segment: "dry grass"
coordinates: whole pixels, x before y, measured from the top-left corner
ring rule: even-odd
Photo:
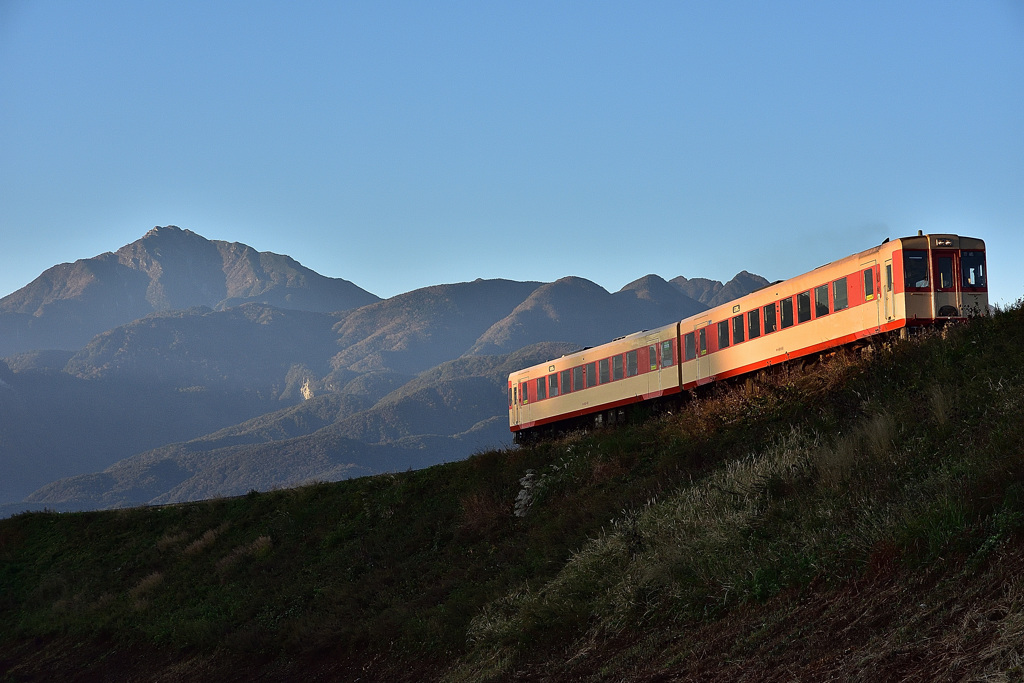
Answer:
[[[176,532],[169,530],[158,540],[156,546],[159,551],[165,552],[172,547],[177,545],[187,539],[189,535],[187,531]]]
[[[217,562],[216,566],[219,571],[225,571],[242,559],[249,556],[256,557],[264,557],[269,553],[272,546],[272,542],[270,537],[264,535],[257,538],[253,543],[237,546]]]
[[[511,517],[511,510],[509,505],[488,492],[477,491],[461,498],[462,517],[461,522],[461,529],[473,536],[482,536],[490,533]]]
[[[210,547],[217,539],[230,526],[226,522],[214,529],[207,530],[204,534],[185,547],[183,553],[189,556],[197,554]]]

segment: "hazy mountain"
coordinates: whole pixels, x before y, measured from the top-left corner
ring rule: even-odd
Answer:
[[[572,345],[540,344],[506,356],[462,358],[433,368],[369,409],[355,396],[324,395],[188,442],[168,445],[120,461],[101,472],[70,477],[47,484],[26,498],[27,503],[51,505],[63,509],[83,509],[190,500],[298,484],[311,479],[332,480],[390,471],[399,471],[464,458],[474,452],[509,440],[504,391],[507,375],[514,369],[575,350]]]
[[[111,253],[54,266],[26,286],[0,300],[0,356],[37,349],[80,349],[95,335],[154,312],[203,306],[220,309],[247,302],[257,302],[290,309],[325,312],[353,309],[380,299],[344,279],[323,277],[286,256],[257,251],[244,244],[209,240],[188,230],[169,226],[153,228],[141,239]]]
[[[712,308],[767,286],[770,282],[761,276],[752,274],[744,270],[739,273],[726,284],[717,281],[704,278],[694,278],[688,279],[682,276],[674,277],[670,282],[688,296],[693,299]]]
[[[507,316],[493,325],[478,340],[470,352],[488,354],[507,352],[532,343],[555,340],[570,342],[583,346],[592,346],[641,329],[650,329],[707,309],[656,275],[649,275],[629,284],[614,295],[593,282],[577,277],[569,277],[541,286]]]
[[[768,283],[743,271],[726,285],[708,280],[644,276],[613,294],[586,280],[570,276],[552,283],[481,280],[422,288],[382,301],[346,281],[324,278],[285,256],[258,252],[242,244],[214,241],[172,226],[155,229],[116,252],[55,267],[0,303],[0,397],[0,504],[23,498],[59,509],[162,502],[290,485],[312,478],[331,479],[426,465],[465,457],[477,449],[509,442],[505,385],[508,372],[622,335],[676,321]]]
[[[346,316],[336,327],[339,345],[342,349],[332,360],[333,367],[360,373],[384,370],[413,375],[441,363],[458,357],[467,352],[487,329],[510,312],[542,284],[534,282],[519,282],[504,280],[477,280],[472,282],[433,286],[412,291],[359,309]]]
[[[19,500],[46,483],[63,477],[100,470],[123,458],[167,443],[191,439],[264,413],[281,404],[260,398],[255,392],[208,390],[198,387],[187,390],[155,383],[129,380],[85,380],[60,372],[34,370],[10,373],[0,361],[0,502]]]
[[[81,378],[116,378],[160,383],[181,387],[227,388],[260,390],[273,397],[298,397],[296,384],[307,378],[318,378],[330,372],[329,360],[337,348],[333,327],[339,319],[338,314],[279,309],[260,304],[250,303],[224,311],[201,308],[156,313],[100,334],[67,362],[66,372]],[[293,369],[300,374],[288,376]]]
[[[689,297],[701,303],[707,305],[711,300],[723,287],[723,283],[705,278],[687,278],[683,276],[678,276],[669,281]]]

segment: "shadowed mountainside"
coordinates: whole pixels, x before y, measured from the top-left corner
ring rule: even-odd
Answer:
[[[380,299],[344,279],[324,277],[286,256],[257,251],[244,244],[210,240],[190,231],[168,226],[151,229],[144,237],[111,253],[54,266],[17,292],[0,299],[0,357],[34,349],[79,349],[97,334],[155,312],[199,306],[224,308],[248,302],[257,302],[297,310],[327,312],[354,309]]]
[[[577,277],[567,277],[539,287],[507,316],[490,327],[473,346],[471,353],[480,354],[506,353],[522,346],[546,340],[568,341],[583,346],[593,346],[641,329],[650,329],[691,315],[707,308],[681,292],[658,276],[649,275],[612,294],[593,282]]]
[[[57,506],[120,505],[290,485],[311,477],[330,478],[413,467],[465,457],[475,449],[508,442],[504,373],[560,354],[685,317],[707,307],[655,274],[641,278],[613,294],[586,280],[572,277],[549,283],[484,280],[426,287],[381,301],[344,280],[321,277],[288,258],[170,227],[152,229],[143,238],[112,253],[51,268],[26,287],[0,301],[0,349],[9,348],[0,378],[0,504],[25,498]],[[759,284],[756,277],[742,273],[715,294]]]
[[[415,290],[359,309],[346,316],[336,327],[340,352],[331,360],[334,368],[358,373],[385,370],[412,375],[464,354],[489,327],[506,315],[542,284],[534,282],[519,282],[504,280],[477,280],[472,282],[432,286]]]
[[[419,468],[436,463],[463,459],[479,449],[494,447],[507,440],[508,426],[505,418],[504,389],[509,371],[576,349],[573,345],[544,343],[504,356],[465,357],[440,365],[372,405],[357,396],[327,394],[185,443],[167,445],[123,460],[98,473],[80,475],[52,482],[27,497],[25,502],[65,509],[90,509],[191,500],[292,486],[314,479],[328,481],[369,474]]]

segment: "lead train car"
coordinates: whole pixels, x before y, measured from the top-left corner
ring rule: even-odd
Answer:
[[[511,373],[508,379],[509,423],[517,443],[549,425],[571,424],[587,417],[598,424],[621,417],[625,406],[653,400],[874,336],[988,313],[988,301],[984,241],[955,235],[920,235],[895,240],[820,267],[808,273],[776,283],[728,303],[657,329],[635,333],[598,346]]]

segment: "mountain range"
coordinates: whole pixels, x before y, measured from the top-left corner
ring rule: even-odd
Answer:
[[[587,280],[569,276],[551,283],[483,280],[426,287],[383,300],[348,281],[319,275],[287,256],[257,251],[244,244],[209,240],[189,230],[159,226],[118,251],[53,267],[0,303],[0,515],[27,508],[86,509],[175,502],[420,467],[457,459],[509,441],[505,401],[506,376],[510,371],[641,329],[669,323],[767,285],[769,281],[744,271],[728,282],[647,275],[612,293]]]

